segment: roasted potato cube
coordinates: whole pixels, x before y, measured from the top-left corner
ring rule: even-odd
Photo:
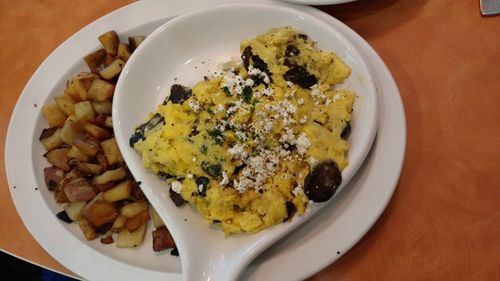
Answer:
[[[144,36],[135,36],[131,37],[128,37],[129,43],[129,47],[131,52],[134,52],[137,47],[144,41],[146,37]]]
[[[121,59],[125,62],[128,60],[131,54],[129,50],[128,45],[124,43],[120,43],[118,46],[117,55],[117,57]]]
[[[152,232],[153,244],[153,250],[157,252],[160,251],[171,248],[175,248],[175,243],[173,239],[173,238],[168,230],[165,226],[161,226],[154,231]]]
[[[90,174],[97,175],[101,174],[103,171],[103,170],[102,166],[98,164],[88,163],[78,163],[77,167],[79,171]]]
[[[78,126],[77,122],[68,119],[68,121],[65,123],[60,132],[60,137],[63,142],[69,145],[73,144],[74,139],[80,137],[82,133]]]
[[[131,193],[132,183],[131,181],[125,181],[104,192],[103,195],[104,200],[108,202],[113,202],[129,198]]]
[[[121,72],[125,63],[124,62],[124,61],[120,59],[116,59],[109,65],[99,72],[100,74],[103,78],[108,80],[111,79]]]
[[[102,102],[93,102],[93,107],[95,111],[97,114],[106,115],[111,115],[112,111],[112,105],[111,101],[106,101]]]
[[[98,139],[104,139],[110,137],[110,133],[106,130],[102,128],[91,123],[87,122],[88,123],[85,123],[83,127],[86,132],[93,137],[97,138]]]
[[[107,127],[111,128],[113,127],[112,118],[113,117],[110,116],[106,117],[105,124]]]
[[[69,164],[69,159],[68,155],[69,149],[67,148],[59,148],[51,151],[46,154],[47,161],[56,167],[62,169],[68,172],[71,168]]]
[[[90,87],[95,79],[99,78],[99,76],[90,72],[80,72],[75,78],[83,82],[83,84],[88,94]],[[88,96],[87,94],[87,98],[88,100]]]
[[[79,78],[75,78],[71,80],[70,80],[65,90],[65,94],[69,95],[72,99],[76,102],[87,100],[88,95],[86,86],[83,80],[77,79]]]
[[[47,151],[50,151],[59,147],[64,143],[61,138],[60,136],[61,132],[61,128],[56,128],[58,129],[53,130],[52,134],[49,135],[43,138],[42,138],[47,129],[44,129],[44,131],[41,135],[40,140],[42,144]],[[53,128],[52,128],[48,130],[55,129]]]
[[[77,178],[65,184],[63,188],[66,195],[70,202],[74,202],[87,201],[94,198],[96,194],[93,187],[83,178]]]
[[[47,187],[50,191],[54,191],[62,180],[64,179],[64,170],[61,169],[56,167],[47,167],[45,168],[44,169],[44,179]]]
[[[63,112],[68,116],[74,114],[74,104],[76,103],[71,96],[64,94],[63,95],[57,96],[54,98],[56,103]]]
[[[113,55],[107,54],[105,58],[104,65],[104,67],[102,68],[104,68],[112,64],[115,59],[115,57]]]
[[[81,152],[77,147],[73,145],[70,149],[68,153],[68,156],[72,159],[76,159],[85,162],[87,162],[91,160],[91,156],[89,156]]]
[[[158,228],[164,225],[165,225],[163,221],[154,208],[150,205],[149,209],[151,218],[152,218],[154,228]]]
[[[120,180],[126,177],[126,172],[125,168],[121,167],[114,170],[108,170],[102,174],[94,178],[94,184],[105,184],[111,182]]]
[[[144,211],[149,209],[148,208],[149,204],[148,203],[144,201],[145,202],[134,202],[126,205],[121,208],[121,214],[126,217],[129,218],[131,218]]]
[[[111,138],[101,142],[101,147],[105,154],[109,164],[112,165],[116,163],[123,163],[123,159],[119,149],[115,138]]]
[[[147,226],[147,223],[143,223],[139,228],[132,232],[128,231],[127,229],[123,229],[118,235],[116,241],[116,246],[119,248],[131,248],[136,247],[142,244],[144,240],[145,235]]]
[[[99,49],[87,55],[83,58],[86,63],[90,69],[92,73],[98,73],[99,71],[99,67],[103,65],[105,57],[106,57],[106,53],[105,49]]]
[[[119,38],[116,32],[112,30],[105,33],[99,36],[98,39],[101,43],[105,50],[107,54],[114,56],[118,53],[117,52],[119,42]]]
[[[84,218],[91,222],[95,227],[99,227],[107,223],[112,222],[118,217],[119,213],[118,209],[116,208],[114,204],[103,201],[96,201],[86,205],[82,212]]]
[[[116,232],[117,232],[121,231],[124,227],[125,223],[128,218],[122,215],[119,215],[115,220],[111,228],[111,231]]]
[[[133,217],[132,218],[128,218],[126,222],[125,223],[125,228],[131,232],[136,230],[140,226],[148,221],[150,217],[149,215],[149,211],[148,210],[144,210]]]
[[[97,238],[98,235],[96,233],[94,228],[91,223],[87,220],[85,219],[81,219],[79,222],[79,226],[83,233],[86,240],[92,240],[96,238]]]
[[[101,165],[103,168],[103,170],[107,170],[109,165],[105,156],[103,152],[100,152],[96,154],[96,159],[99,165]]]
[[[106,81],[99,79],[94,79],[89,89],[88,94],[90,98],[91,99],[95,101],[102,102],[109,101],[112,99],[115,87],[114,85]]]
[[[83,101],[75,104],[74,107],[75,115],[78,120],[84,121],[93,119],[96,115],[91,102],[89,101]]]
[[[80,151],[86,155],[91,156],[95,156],[100,149],[100,145],[98,140],[95,138],[89,135],[84,135],[76,138],[73,141],[74,146],[76,146]]]
[[[69,203],[65,204],[64,209],[70,218],[74,221],[78,221],[82,219],[83,218],[82,213],[83,210],[87,203],[86,201],[79,201],[81,202],[77,202]]]
[[[62,186],[63,185],[59,185],[54,192],[54,198],[57,204],[58,203],[66,203],[70,202],[66,195]]]
[[[61,110],[57,104],[48,104],[50,105],[43,106],[42,111],[44,116],[48,123],[50,127],[62,127],[66,121],[67,115]]]

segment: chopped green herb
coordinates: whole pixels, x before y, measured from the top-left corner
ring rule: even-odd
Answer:
[[[226,95],[227,96],[232,96],[232,95],[228,87],[226,86],[225,85],[222,89],[223,91]]]
[[[249,86],[245,86],[242,93],[243,97],[243,101],[248,104],[250,104],[252,100],[252,98],[253,92],[251,87]]]
[[[208,148],[207,146],[203,145],[201,145],[200,150],[201,153],[205,155],[207,154]]]
[[[214,115],[214,113],[210,107],[208,107],[207,110],[208,113],[212,115]]]
[[[221,145],[223,142],[222,132],[220,130],[216,129],[212,130],[209,130],[208,133],[210,137],[211,137],[214,142],[214,144]]]

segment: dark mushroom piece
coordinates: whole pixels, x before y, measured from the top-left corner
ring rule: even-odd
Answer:
[[[313,169],[306,177],[304,181],[304,191],[307,197],[311,200],[315,202],[324,202],[330,199],[334,194],[336,190],[341,183],[342,179],[341,173],[336,163],[330,160],[317,164]]]

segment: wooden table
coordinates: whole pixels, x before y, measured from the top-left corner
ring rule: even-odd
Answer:
[[[406,156],[399,184],[392,200],[381,218],[363,239],[342,258],[315,275],[310,280],[492,280],[500,277],[500,17],[480,17],[478,1],[428,0],[361,0],[353,3],[321,8],[349,25],[372,45],[389,67],[400,89],[406,112],[408,133]],[[17,99],[30,77],[43,60],[62,42],[90,22],[132,1],[129,0],[67,1],[14,1],[0,0],[0,37],[3,43],[0,53],[0,65],[4,68],[0,79],[0,128],[0,142],[4,147],[7,126]],[[0,248],[24,259],[61,272],[72,274],[44,251],[29,234],[16,211],[9,193],[5,174],[4,149],[0,153],[0,204],[2,211],[0,218]]]

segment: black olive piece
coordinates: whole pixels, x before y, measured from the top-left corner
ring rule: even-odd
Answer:
[[[244,65],[245,69],[248,70],[250,63],[250,59],[252,55],[252,48],[249,46],[247,46],[242,53],[241,57]]]
[[[66,212],[67,211],[62,210],[64,211],[62,211],[56,214],[57,218],[67,223],[72,223],[73,221],[68,215]]]
[[[304,181],[304,191],[307,197],[311,200],[315,202],[324,202],[330,199],[334,194],[336,190],[341,183],[342,179],[341,173],[336,163],[330,160],[317,164],[313,169],[306,177]]]
[[[294,66],[288,70],[283,76],[286,81],[289,81],[300,86],[301,87],[305,89],[307,89],[316,84],[317,84],[317,78],[313,75],[308,73],[306,69],[300,66]]]
[[[212,223],[216,224],[217,223],[221,223],[221,221],[219,220],[213,220]]]
[[[342,129],[341,138],[345,140],[348,139],[351,133],[351,127],[350,122],[347,122],[343,130]]]
[[[175,84],[171,86],[170,93],[168,100],[175,104],[181,104],[191,96],[192,92],[191,88],[184,86],[180,84]],[[167,99],[163,104],[165,105],[167,103]]]
[[[237,166],[234,170],[233,175],[235,175],[239,174],[239,173],[242,169],[246,167],[246,164],[241,164],[243,165]]]
[[[95,227],[95,232],[98,234],[104,234],[108,232],[111,228],[113,224],[113,223],[109,222],[111,223],[107,223],[100,226],[96,228]]]
[[[309,37],[305,34],[298,34],[298,37],[304,40],[307,40],[308,38]]]
[[[138,127],[136,128],[134,133],[130,139],[129,140],[129,144],[132,148],[134,144],[140,140],[145,140],[145,135],[144,137],[145,132],[154,128],[160,124],[165,124],[165,120],[163,116],[161,114],[157,113],[156,113],[146,122],[142,124]]]
[[[283,146],[285,150],[292,152],[292,151],[296,150],[296,145],[291,144],[287,143],[286,142]]]
[[[201,165],[202,170],[207,174],[213,178],[217,178],[221,176],[222,174],[222,169],[220,165],[218,164],[212,164],[205,162],[204,161]]]
[[[179,252],[176,246],[175,248],[171,250],[170,254],[173,256],[179,256]]]
[[[300,51],[296,46],[292,45],[288,45],[285,51],[285,57],[287,58],[292,56],[296,56],[300,54]]]
[[[297,210],[295,205],[290,201],[286,201],[285,205],[287,210],[287,217],[282,221],[287,221],[292,218],[295,214]]]
[[[199,196],[204,197],[206,196],[206,192],[208,187],[209,181],[210,180],[206,177],[200,177],[196,178],[195,182],[198,188],[199,192],[198,191]],[[201,189],[200,187],[201,185]]]
[[[185,204],[186,202],[182,196],[178,193],[172,190],[172,188],[169,189],[169,194],[171,199],[177,207],[179,207]]]
[[[263,72],[265,72],[271,79],[271,74],[268,68],[268,65],[257,55],[253,55],[251,58],[253,63],[253,67],[262,71]]]
[[[50,178],[47,182],[47,187],[49,190],[50,191],[55,191],[57,187],[58,183],[51,179]]]

